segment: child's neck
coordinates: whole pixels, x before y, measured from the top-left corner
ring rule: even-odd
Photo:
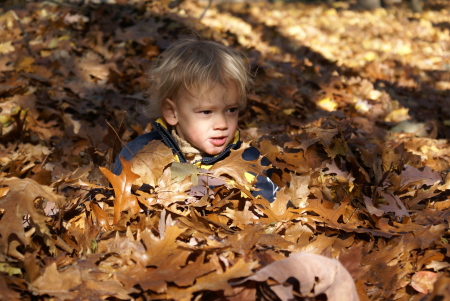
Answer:
[[[172,129],[171,133],[183,154],[188,162],[190,163],[201,160],[204,157],[205,153],[190,144],[189,142],[178,136],[175,129]]]

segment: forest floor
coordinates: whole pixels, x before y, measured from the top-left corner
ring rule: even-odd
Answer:
[[[320,3],[215,2],[205,11],[208,1],[140,1],[114,0],[103,3],[40,1],[0,8],[0,300],[6,300],[321,300],[339,300],[354,288],[360,300],[446,300],[450,298],[450,248],[449,241],[450,193],[450,8],[446,0],[428,0],[422,14],[413,14],[404,3],[388,9],[360,12],[341,0],[330,6]],[[242,163],[240,150],[234,152],[220,165],[207,174],[186,165],[172,163],[172,154],[162,147],[152,162],[151,189],[137,191],[132,184],[138,177],[126,163],[120,176],[110,174],[114,160],[124,143],[151,129],[151,123],[139,112],[147,91],[146,73],[152,61],[178,36],[193,30],[201,36],[241,50],[250,60],[254,82],[247,107],[240,117],[240,127],[246,142],[254,144],[271,162],[275,171],[273,181],[281,188],[274,203],[251,196],[242,170],[264,171],[259,159]],[[187,193],[199,178],[229,176],[236,181],[210,188],[209,194],[195,197]],[[335,278],[343,265],[351,277]]]

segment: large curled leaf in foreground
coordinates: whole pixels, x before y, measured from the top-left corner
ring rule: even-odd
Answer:
[[[299,292],[302,297],[313,297],[322,294],[327,294],[327,300],[334,301],[358,301],[359,299],[352,277],[339,261],[319,255],[304,253],[297,253],[289,256],[288,258],[280,260],[268,265],[249,277],[245,278],[244,282],[251,280],[260,282],[266,281],[270,278],[276,281],[279,284],[271,285],[270,288],[283,301],[294,299],[292,278],[299,282]]]

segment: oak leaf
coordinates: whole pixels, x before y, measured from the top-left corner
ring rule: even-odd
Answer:
[[[417,291],[423,294],[426,294],[433,289],[433,286],[440,276],[440,275],[434,272],[428,271],[420,271],[416,273],[415,273],[411,279],[411,286]]]
[[[7,278],[7,276],[2,276],[4,275],[0,276],[0,299],[3,300],[20,300],[20,293],[9,288],[6,280]]]
[[[109,224],[108,217],[108,213],[106,212],[96,204],[94,203],[90,203],[90,208],[91,206],[92,211],[98,222],[101,226],[105,227],[106,230],[111,231],[112,229],[110,225]]]
[[[415,184],[414,188],[422,187],[420,186],[424,185],[431,186],[442,181],[442,179],[439,173],[432,171],[429,167],[425,167],[422,171],[414,167],[409,165],[405,165],[404,169],[401,174],[401,189],[405,189],[406,187],[411,186]]]
[[[284,193],[290,197],[290,200],[294,206],[302,208],[308,206],[308,197],[310,194],[309,186],[310,178],[310,173],[305,175],[291,175],[291,181],[288,188],[284,188]]]
[[[400,217],[405,216],[409,216],[409,214],[405,206],[402,201],[398,196],[393,193],[389,191],[382,191],[378,188],[380,196],[384,198],[385,201],[387,201],[387,204],[383,204],[379,205],[379,209],[383,210],[385,212],[391,212],[395,214],[396,216]]]
[[[114,208],[114,216],[113,223],[116,224],[119,222],[121,215],[122,211],[129,209],[131,210],[132,214],[136,214],[140,209],[138,204],[137,197],[131,193],[132,184],[140,177],[131,171],[131,163],[122,158],[121,159],[122,167],[122,172],[120,175],[116,175],[107,169],[102,167],[100,169],[110,182],[113,187],[115,195]]]
[[[174,161],[174,156],[170,148],[168,147],[162,142],[158,140],[153,140],[142,148],[130,161],[131,165],[131,171],[139,176],[133,184],[139,186],[143,184],[147,184],[153,187],[157,186],[160,180],[164,170],[168,165]]]
[[[168,296],[176,300],[190,300],[192,295],[197,292],[206,291],[226,291],[232,290],[231,284],[229,282],[234,279],[245,277],[253,274],[253,270],[259,265],[256,261],[247,261],[240,258],[233,265],[229,267],[222,273],[214,272],[197,278],[196,282],[194,285],[182,290],[175,288],[169,289],[167,293]]]
[[[267,281],[270,277],[279,284],[270,286],[271,290],[282,300],[294,300],[293,285],[288,283],[288,279],[292,277],[298,281],[300,286],[299,293],[304,297],[313,297],[322,294],[327,294],[327,300],[334,301],[359,301],[354,282],[348,271],[337,260],[318,255],[303,253],[296,253],[287,258],[272,263],[258,271],[253,275],[244,279],[242,282],[251,280],[259,282]]]
[[[2,191],[3,196],[0,199],[0,208],[4,210],[4,214],[0,220],[0,234],[2,242],[1,245],[2,252],[7,253],[9,242],[11,235],[15,235],[22,244],[28,245],[29,242],[25,234],[23,221],[25,217],[29,215],[35,225],[39,227],[39,232],[43,234],[45,242],[54,250],[54,245],[50,238],[50,233],[46,223],[47,218],[44,214],[44,208],[43,204],[47,202],[53,203],[58,206],[62,206],[64,201],[63,197],[57,194],[49,186],[41,185],[32,179],[6,178],[0,179],[0,186],[6,186]],[[41,208],[34,202],[39,199],[43,200]]]
[[[56,261],[45,268],[40,276],[33,281],[32,284],[33,288],[40,294],[43,295],[49,293],[62,299],[70,298],[74,298],[76,296],[76,292],[73,291],[74,288],[82,283],[82,276],[80,272],[76,267],[72,266],[62,270],[58,271],[56,264]]]
[[[249,143],[244,143],[238,150],[232,150],[229,156],[222,160],[214,164],[214,165],[210,170],[217,176],[227,175],[229,176],[238,183],[245,186],[246,185],[251,184],[246,174],[251,173],[255,175],[260,175],[264,173],[262,172],[268,168],[261,165],[261,155],[258,159],[251,161],[247,161],[242,158],[242,155],[245,149],[249,147]]]
[[[180,253],[184,253],[189,254],[190,252],[183,250],[179,250],[176,238],[187,230],[174,225],[166,225],[164,233],[160,238],[155,237],[148,228],[141,233],[142,240],[147,251],[148,257],[145,263],[148,266],[155,266],[157,267],[163,264],[169,258]]]

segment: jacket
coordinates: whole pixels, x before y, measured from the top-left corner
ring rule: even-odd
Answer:
[[[167,125],[164,120],[160,118],[153,123],[154,130],[148,133],[139,136],[128,143],[120,152],[114,164],[113,174],[119,175],[122,171],[122,165],[120,161],[120,158],[130,161],[145,145],[154,140],[160,140],[173,151],[176,161],[183,163],[188,163],[180,148],[170,132]],[[279,189],[277,185],[272,182],[270,178],[265,175],[253,175],[256,179],[254,186],[257,190],[251,192],[255,197],[259,195],[271,202],[275,201],[276,193]],[[216,155],[206,156],[199,161],[203,165],[213,165],[227,157],[230,154],[231,150],[236,150],[240,148],[243,142],[240,140],[239,131],[236,131],[234,139],[222,152]],[[242,159],[248,161],[256,160],[260,156],[260,152],[255,147],[250,146],[242,153]],[[262,166],[267,166],[271,163],[264,156],[261,162]]]

